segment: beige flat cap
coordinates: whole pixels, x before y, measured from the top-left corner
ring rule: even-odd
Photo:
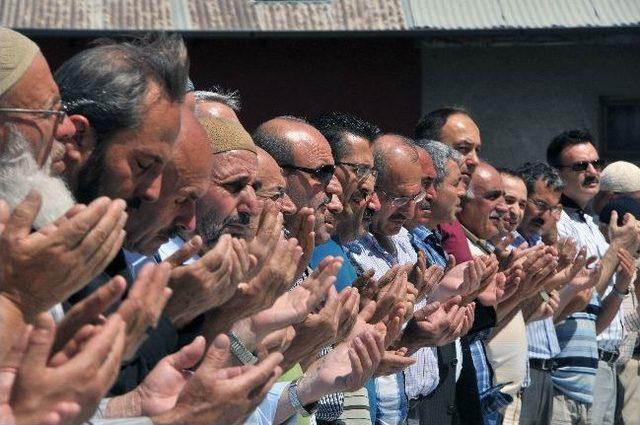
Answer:
[[[631,163],[623,161],[618,161],[612,163],[605,167],[601,174],[600,185],[600,190],[617,193],[626,193],[640,191],[640,168],[637,166]]]
[[[8,91],[22,76],[33,61],[35,57],[40,50],[33,41],[21,34],[8,28],[0,27],[0,96]]]

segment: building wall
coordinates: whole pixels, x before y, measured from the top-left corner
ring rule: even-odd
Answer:
[[[239,90],[242,100],[240,118],[249,132],[262,122],[278,115],[296,115],[310,118],[319,113],[335,110],[355,113],[390,131],[412,132],[420,109],[420,53],[414,41],[407,38],[268,38],[264,39],[256,38],[188,38],[191,66],[191,76],[198,89],[206,89],[215,84]],[[34,37],[54,70],[65,60],[86,47],[91,39],[77,38]]]
[[[423,64],[423,113],[444,105],[455,104],[465,106],[475,116],[481,131],[483,156],[501,166],[517,166],[527,161],[545,158],[546,147],[554,135],[571,128],[590,128],[597,136],[599,131],[599,96],[611,96],[640,97],[640,56],[637,45],[630,45],[495,46],[425,47],[422,54]],[[637,151],[640,157],[640,140]]]

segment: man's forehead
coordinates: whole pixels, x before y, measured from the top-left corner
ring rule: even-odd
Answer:
[[[292,143],[295,161],[295,165],[304,167],[313,168],[328,164],[334,164],[334,162],[329,145],[325,138],[318,132],[311,132],[297,131],[292,136],[292,140],[296,141]]]
[[[473,120],[465,114],[457,113],[448,117],[446,122],[442,129],[443,136],[450,138],[447,142],[452,143],[464,142],[475,145],[480,145],[481,141],[479,133],[479,129]]]
[[[39,109],[48,109],[56,107],[60,102],[60,95],[58,87],[54,80],[46,60],[42,54],[38,53],[31,64],[26,71],[9,91],[6,101],[11,107]]]
[[[231,151],[223,152],[213,155],[213,164],[211,173],[211,177],[215,180],[223,180],[231,178],[235,176],[248,177],[255,178],[258,168],[257,156],[253,152],[245,150],[233,150]]]
[[[425,150],[418,148],[417,151],[418,151],[419,159],[422,171],[423,174],[432,177],[436,176],[436,172],[431,158]]]
[[[362,137],[349,133],[342,136],[350,148],[348,153],[343,158],[342,156],[341,161],[345,162],[362,163],[372,165],[373,163],[373,155],[370,142]]]
[[[501,174],[502,187],[506,195],[517,196],[515,197],[526,198],[527,196],[527,191],[525,183],[520,179],[516,177],[505,174]]]
[[[530,194],[529,197],[534,196],[546,200],[551,200],[554,204],[559,202],[561,196],[561,192],[555,190],[549,185],[547,181],[542,178],[538,178],[535,183],[535,193]]]
[[[582,143],[575,145],[569,146],[562,150],[561,154],[561,158],[565,160],[577,161],[586,160],[594,160],[599,158],[598,152],[594,146],[590,143]]]

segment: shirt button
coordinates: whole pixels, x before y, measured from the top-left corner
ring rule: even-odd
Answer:
[[[458,360],[459,359],[455,358],[451,360],[451,364],[452,366],[456,366],[458,364]]]
[[[455,407],[454,405],[450,405],[448,406],[447,407],[447,414],[452,416],[455,411]]]

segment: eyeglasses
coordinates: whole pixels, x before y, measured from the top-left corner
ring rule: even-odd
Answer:
[[[280,167],[287,169],[291,169],[301,171],[310,174],[313,178],[321,183],[325,186],[329,184],[335,172],[335,166],[330,164],[324,165],[318,168],[313,169],[292,165],[287,164]]]
[[[279,201],[280,200],[284,197],[286,193],[285,188],[281,187],[274,191],[272,191],[256,192],[256,196],[265,199],[269,199],[275,202]]]
[[[556,212],[560,210],[561,206],[559,205],[551,206],[545,202],[540,200],[530,199],[526,200],[533,205],[536,208],[543,214],[549,211]]]
[[[376,192],[383,195],[386,199],[390,200],[392,205],[398,208],[406,205],[412,201],[418,203],[425,199],[426,195],[426,192],[422,190],[416,195],[410,196],[394,197],[384,191],[384,190],[377,188]]]
[[[601,159],[591,161],[582,161],[578,162],[568,165],[561,166],[560,168],[569,168],[575,172],[581,172],[586,171],[589,165],[592,165],[595,170],[601,171],[605,165],[605,161]]]
[[[58,110],[52,109],[41,109],[19,108],[0,108],[0,113],[17,113],[32,114],[55,115],[56,117],[56,125],[61,125],[67,115],[67,107],[63,104]]]
[[[372,175],[375,179],[377,176],[377,170],[369,165],[368,164],[364,164],[345,162],[336,162],[337,165],[342,165],[350,167],[354,171],[357,178],[361,180],[367,177],[367,176]]]

